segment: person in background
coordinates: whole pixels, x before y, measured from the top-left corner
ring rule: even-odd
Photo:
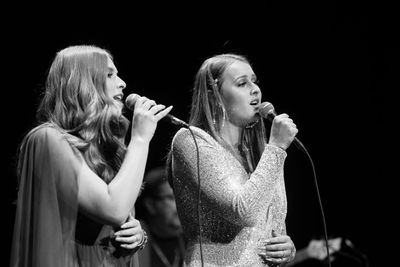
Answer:
[[[332,266],[338,267],[359,266],[363,266],[367,267],[371,265],[366,254],[359,250],[349,239],[341,237],[336,237],[328,239],[329,255],[329,260]],[[325,239],[320,239],[312,238],[306,247],[298,250],[293,261],[284,266],[286,267],[291,266],[301,267],[299,266],[314,267],[318,267],[327,266],[328,256]]]
[[[143,189],[137,201],[136,205],[137,217],[140,221],[143,228],[147,232],[148,240],[148,245],[138,253],[139,259],[140,267],[182,267],[185,249],[185,241],[183,236],[181,224],[178,216],[173,192],[165,176],[165,166],[160,166],[150,169],[145,175]]]
[[[47,267],[84,266],[137,266],[136,251],[145,245],[146,238],[139,221],[134,218],[134,206],[141,186],[149,149],[149,143],[153,136],[159,120],[165,116],[171,109],[144,97],[139,98],[136,102],[132,120],[129,144],[125,144],[125,136],[129,128],[129,120],[122,115],[125,83],[119,76],[111,54],[104,49],[91,45],[76,45],[60,50],[56,55],[50,67],[42,100],[37,111],[38,124],[26,134],[19,149],[17,172],[18,182],[18,195],[10,262],[11,266]]]
[[[171,182],[176,200],[177,208],[185,236],[188,240],[185,256],[185,266],[243,266],[277,266],[294,260],[296,249],[291,239],[286,232],[286,224],[287,202],[283,169],[288,148],[299,131],[292,119],[286,114],[279,114],[273,118],[268,135],[260,115],[262,95],[255,72],[247,59],[241,55],[231,54],[221,54],[206,59],[196,74],[190,111],[189,128],[181,128],[173,138],[170,151],[167,158],[168,178]]]

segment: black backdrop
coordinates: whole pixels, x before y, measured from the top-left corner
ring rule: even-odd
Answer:
[[[235,52],[248,56],[260,81],[264,101],[272,102],[278,113],[285,112],[292,116],[299,128],[298,137],[307,148],[314,162],[329,236],[341,236],[349,239],[369,257],[372,266],[381,266],[393,256],[384,240],[391,232],[389,225],[391,213],[385,213],[387,191],[383,185],[388,176],[386,148],[391,144],[384,139],[384,131],[392,131],[382,122],[389,107],[384,97],[391,88],[393,41],[393,18],[390,7],[363,2],[299,3],[294,4],[270,3],[258,15],[256,7],[247,8],[236,7],[236,12],[216,10],[209,6],[203,14],[194,16],[195,6],[184,11],[155,13],[153,9],[132,8],[135,12],[122,15],[123,7],[106,9],[106,13],[88,17],[91,11],[77,12],[78,6],[69,13],[48,12],[44,15],[33,12],[11,20],[16,23],[9,27],[7,22],[2,22],[6,29],[3,36],[6,76],[3,81],[4,105],[2,134],[4,134],[3,173],[6,221],[5,258],[9,253],[14,216],[15,180],[15,152],[22,137],[33,125],[40,90],[45,79],[47,70],[56,52],[69,44],[95,44],[110,50],[113,55],[121,77],[127,84],[125,95],[133,92],[153,98],[160,103],[174,106],[171,114],[187,121],[190,102],[190,92],[196,70],[207,56],[227,52]],[[288,199],[288,231],[296,243],[298,249],[306,245],[310,237],[319,237],[323,234],[322,219],[310,163],[307,157],[293,146],[289,150],[285,168]],[[147,169],[162,164],[172,137],[177,128],[162,120],[151,143]]]

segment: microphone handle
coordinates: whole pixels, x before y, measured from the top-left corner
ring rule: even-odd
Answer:
[[[175,125],[185,127],[189,127],[189,125],[185,122],[177,118],[170,114],[168,114],[164,117],[167,118],[171,121],[169,122],[173,123]]]
[[[294,137],[293,143],[295,144],[297,148],[304,152],[306,152],[306,148],[305,147],[300,140],[296,137]],[[266,117],[263,118],[265,118],[272,122],[272,121],[277,114],[275,111],[276,110],[272,110],[268,112]]]

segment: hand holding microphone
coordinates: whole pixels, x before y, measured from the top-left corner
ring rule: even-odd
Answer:
[[[161,104],[156,104],[155,100],[151,100],[146,97],[142,97],[136,94],[130,94],[126,99],[125,103],[128,108],[133,111],[132,124],[131,139],[136,137],[150,141],[154,134],[157,124],[157,122],[168,114],[172,108],[172,105],[165,109],[165,106]]]
[[[271,131],[269,140],[269,144],[274,145],[286,150],[292,142],[301,150],[306,151],[304,145],[295,137],[298,132],[297,126],[289,116],[285,113],[277,115],[274,108],[272,104],[268,102],[263,102],[260,106],[260,110],[259,112],[262,117],[271,121],[272,121]]]
[[[136,94],[130,94],[126,99],[125,103],[127,107],[128,108],[133,111],[135,112],[134,110],[136,101],[138,100],[140,96]],[[164,117],[164,116],[170,120],[170,122],[178,126],[185,127],[189,127],[189,125],[185,122],[175,117],[170,114],[163,115],[160,119]]]

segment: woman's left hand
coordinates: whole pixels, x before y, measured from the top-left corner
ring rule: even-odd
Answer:
[[[296,251],[294,244],[289,236],[285,235],[278,236],[273,230],[272,233],[272,237],[262,242],[258,249],[260,250],[259,254],[263,259],[271,265],[275,266],[292,261],[294,259]]]
[[[119,242],[121,247],[127,249],[133,249],[138,248],[139,244],[141,244],[143,240],[144,236],[144,233],[142,229],[139,221],[130,215],[129,216],[128,221],[122,225],[121,224],[120,230],[114,233],[116,242]]]

